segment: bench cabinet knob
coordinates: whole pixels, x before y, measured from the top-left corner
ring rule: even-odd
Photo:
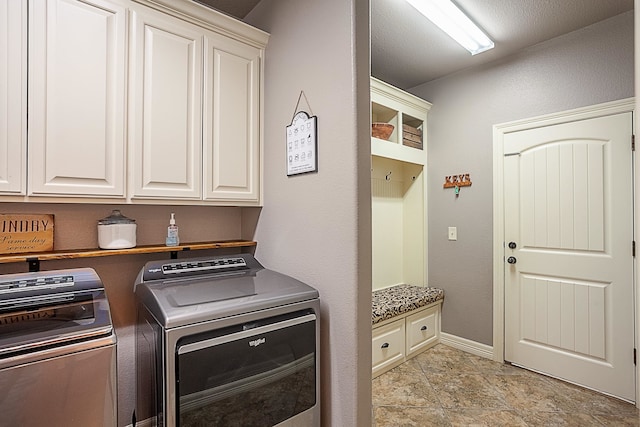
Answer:
[[[428,329],[426,325],[423,326],[419,329],[422,331],[426,331]]]
[[[382,344],[381,348],[387,348],[389,347],[389,343],[386,342]]]

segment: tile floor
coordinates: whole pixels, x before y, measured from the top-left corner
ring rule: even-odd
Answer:
[[[439,344],[432,348],[373,380],[372,389],[373,427],[420,426],[634,426],[640,426],[640,411],[632,405],[579,387],[506,364],[502,364]]]

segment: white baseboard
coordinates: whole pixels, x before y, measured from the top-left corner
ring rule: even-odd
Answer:
[[[475,355],[493,360],[493,347],[485,344],[480,343],[457,336],[441,332],[440,337],[440,343]]]

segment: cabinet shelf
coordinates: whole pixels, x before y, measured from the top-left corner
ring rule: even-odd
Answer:
[[[425,166],[425,158],[424,151],[397,143],[383,140],[378,138],[372,137],[371,142],[371,154],[377,156]]]
[[[60,250],[48,252],[28,253],[4,255],[0,255],[0,264],[7,263],[27,262],[31,271],[39,271],[39,261],[100,257],[123,255],[148,254],[153,253],[171,253],[171,258],[177,258],[177,252],[212,249],[235,248],[248,248],[257,246],[257,242],[246,240],[227,240],[223,241],[202,242],[186,243],[178,246],[152,245],[145,245],[127,249],[96,249]]]

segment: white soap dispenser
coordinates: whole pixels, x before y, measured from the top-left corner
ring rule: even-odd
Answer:
[[[175,220],[175,214],[171,212],[171,217],[169,223],[166,240],[166,246],[179,246],[179,240],[178,227]]]

